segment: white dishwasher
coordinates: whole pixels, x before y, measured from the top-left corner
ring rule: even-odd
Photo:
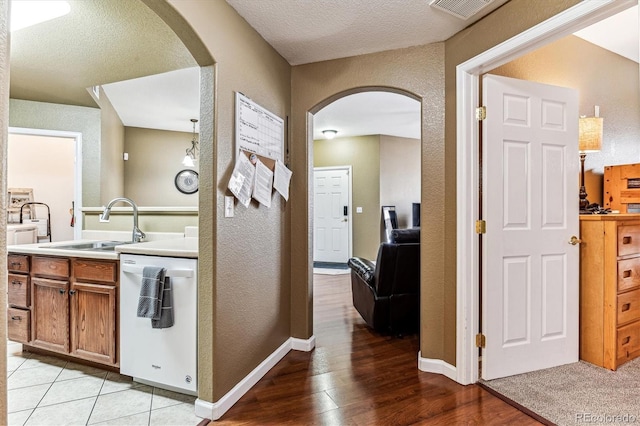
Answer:
[[[131,376],[139,382],[179,392],[197,395],[197,259],[125,254],[120,254],[120,370],[122,374]],[[143,270],[145,266],[163,267],[171,281],[173,297],[174,325],[168,328],[152,328],[151,319],[136,317]]]

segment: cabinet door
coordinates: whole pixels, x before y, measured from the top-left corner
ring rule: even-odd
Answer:
[[[103,363],[116,364],[116,286],[108,285],[73,282],[71,286],[70,296],[71,306],[71,350],[73,355],[86,359]]]
[[[10,306],[26,308],[30,307],[30,300],[29,275],[15,274],[9,273],[8,278],[7,301]]]
[[[52,280],[33,277],[31,280],[32,292],[32,345],[50,350],[69,353],[69,301],[68,297],[69,281]]]

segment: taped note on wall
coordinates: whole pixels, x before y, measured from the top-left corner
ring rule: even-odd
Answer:
[[[281,194],[284,199],[288,201],[289,196],[289,192],[290,180],[292,175],[292,171],[287,168],[286,165],[279,160],[276,160],[274,175],[274,188]]]
[[[273,184],[273,172],[258,159],[256,159],[255,168],[255,182],[253,192],[253,198],[270,209]]]
[[[228,187],[241,204],[248,208],[253,190],[255,170],[255,168],[245,154],[237,155],[236,163],[229,182]]]

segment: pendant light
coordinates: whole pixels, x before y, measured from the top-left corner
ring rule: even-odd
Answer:
[[[195,126],[198,121],[197,119],[192,119],[190,120],[193,124],[193,132],[192,136],[191,147],[186,150],[186,154],[182,162],[183,165],[187,167],[195,167],[196,156],[198,148],[198,143],[197,136],[195,130]]]

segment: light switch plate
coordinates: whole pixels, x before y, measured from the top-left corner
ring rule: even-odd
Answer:
[[[232,196],[225,196],[225,217],[227,218],[234,217],[234,197]]]
[[[363,208],[361,207],[356,207],[356,213],[361,213],[363,212]]]

